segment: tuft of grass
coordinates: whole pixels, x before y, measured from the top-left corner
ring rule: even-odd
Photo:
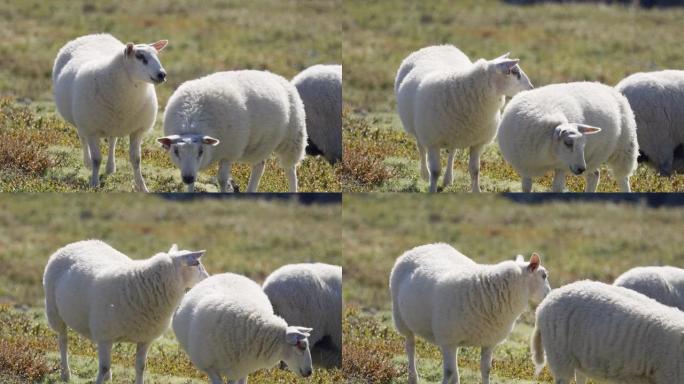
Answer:
[[[41,329],[33,325],[24,314],[12,313],[8,305],[0,305],[0,332],[3,336],[0,340],[0,373],[10,376],[15,379],[31,383],[42,381],[48,374],[55,370],[54,366],[48,362],[41,350],[45,345],[42,340],[35,338],[41,335]]]

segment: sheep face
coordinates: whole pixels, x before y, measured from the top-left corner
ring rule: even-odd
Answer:
[[[131,77],[136,80],[148,83],[157,84],[163,83],[166,79],[166,73],[158,57],[158,53],[168,44],[168,40],[161,40],[152,44],[138,44],[128,43],[124,51],[125,63],[128,72]]]
[[[212,137],[194,134],[186,134],[182,135],[172,135],[156,139],[169,154],[172,162],[180,168],[182,181],[188,185],[192,185],[196,180],[199,170],[208,166],[212,162],[212,157],[209,152],[213,149],[213,147],[219,144],[219,140]]]
[[[184,289],[189,289],[209,276],[200,259],[204,254],[205,250],[197,251],[178,250],[175,243],[171,248],[168,253],[172,259],[176,268],[179,273],[184,285]]]
[[[514,97],[517,93],[534,88],[530,80],[518,64],[520,59],[509,59],[508,53],[488,62],[488,66],[493,75],[494,84],[498,93],[510,97]]]
[[[568,167],[573,174],[580,175],[586,170],[585,152],[586,136],[600,132],[600,128],[590,126],[576,123],[564,123],[557,126],[554,131],[553,140],[553,150],[556,156],[564,165]]]
[[[517,257],[516,261],[523,271],[527,288],[529,301],[532,306],[535,307],[545,298],[547,294],[551,292],[551,288],[548,279],[548,274],[545,268],[541,264],[541,258],[537,253],[533,253],[529,262],[525,262],[521,254]]]
[[[285,346],[282,359],[287,365],[289,369],[293,371],[298,375],[302,377],[307,377],[311,375],[312,371],[312,360],[309,347],[308,337],[313,329],[309,328],[292,326],[288,326],[286,331],[285,342]]]

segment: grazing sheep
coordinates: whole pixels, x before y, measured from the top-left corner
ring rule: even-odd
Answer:
[[[164,116],[164,132],[166,136],[157,140],[167,150],[173,163],[180,168],[182,179],[190,192],[194,190],[194,185],[199,171],[218,161],[219,165],[218,180],[221,192],[232,191],[231,176],[232,163],[238,161],[251,162],[252,168],[246,192],[256,192],[268,157],[275,152],[286,172],[290,192],[297,192],[296,167],[303,157],[307,138],[306,134],[304,106],[295,87],[282,77],[265,71],[244,70],[217,73],[183,83],[170,97]]]
[[[311,353],[314,364],[323,367],[341,367],[342,349],[342,267],[320,263],[311,264],[294,264],[281,267],[269,275],[263,283],[263,289],[273,306],[275,314],[282,317],[288,324],[299,324],[313,329],[308,339],[311,346]]]
[[[395,82],[395,90],[398,112],[405,131],[417,138],[422,178],[430,180],[430,192],[437,192],[437,180],[441,172],[440,149],[445,148],[449,151],[446,172],[442,183],[446,188],[453,180],[453,162],[456,149],[470,148],[469,168],[472,192],[480,192],[479,179],[480,156],[485,146],[495,137],[505,96],[511,97],[521,91],[533,88],[529,79],[518,65],[519,59],[509,59],[507,54],[489,61],[481,59],[472,64],[468,57],[453,45],[425,47],[409,55],[401,64]]]
[[[493,349],[509,335],[517,319],[530,303],[539,303],[551,289],[547,279],[547,274],[538,255],[533,253],[528,264],[520,255],[515,261],[506,261],[493,265],[484,265],[476,263],[447,244],[428,244],[411,249],[398,258],[391,272],[390,283],[394,324],[399,332],[406,337],[406,350],[408,357],[408,376],[410,384],[416,384],[418,377],[415,361],[415,334],[439,346],[443,357],[443,384],[459,384],[457,360],[458,348],[462,346],[480,346],[482,383],[488,384]]]
[[[173,318],[173,329],[179,342],[195,366],[207,374],[213,384],[222,384],[222,376],[240,383],[247,384],[247,375],[257,370],[274,366],[280,361],[285,361],[290,369],[300,376],[307,377],[312,374],[312,365],[308,339],[311,329],[288,325],[286,321],[274,314],[271,304],[259,285],[246,277],[228,273],[213,276],[196,285],[184,298]]]
[[[124,44],[109,34],[94,34],[80,37],[71,41],[61,48],[54,63],[52,78],[57,110],[65,120],[76,126],[83,150],[85,166],[92,170],[90,187],[99,187],[99,168],[101,163],[100,138],[107,137],[109,141],[109,153],[105,173],[110,174],[115,171],[115,148],[118,137],[130,135],[130,159],[134,174],[136,190],[148,192],[140,169],[141,145],[144,134],[152,128],[157,115],[157,99],[153,84],[160,84],[166,80],[166,73],[158,58],[158,53],[168,44],[167,39],[151,44]]]
[[[631,269],[620,276],[615,280],[614,285],[631,289],[647,296],[665,305],[678,308],[684,312],[684,269],[667,266],[662,267],[639,267]]]
[[[293,78],[292,82],[296,87],[305,106],[308,139],[307,154],[314,155],[323,155],[330,164],[334,164],[342,159],[342,65],[314,65],[301,72]]]
[[[113,342],[128,342],[137,343],[136,362],[136,384],[142,384],[147,352],[151,342],[168,329],[172,314],[187,289],[208,276],[200,260],[205,251],[179,251],[175,243],[167,253],[160,253],[146,260],[132,260],[100,240],[88,240],[70,244],[56,251],[50,258],[45,269],[43,281],[47,319],[50,327],[58,333],[61,358],[61,379],[67,381],[70,377],[67,350],[67,326],[85,337],[97,343],[99,359],[97,384],[111,378],[111,350]]]
[[[667,384],[684,382],[684,347],[684,312],[661,304],[641,294],[628,289],[590,281],[581,281],[566,285],[551,292],[538,308],[536,314],[536,326],[531,339],[531,351],[538,373],[544,367],[544,350],[549,367],[556,384],[569,384],[574,373],[577,384],[585,384],[588,377],[613,383],[634,383]]]
[[[684,118],[684,71],[678,70],[666,70],[657,72],[637,73],[629,76],[618,83],[616,89],[622,93],[628,99],[635,116],[640,153],[639,161],[645,161],[656,168],[662,176],[670,176],[673,171],[684,173]]]
[[[635,121],[628,102],[617,90],[599,83],[577,82],[550,85],[523,93],[513,98],[504,111],[498,134],[498,140],[503,157],[522,176],[522,192],[531,192],[532,178],[539,176],[550,170],[554,170],[553,192],[563,192],[565,183],[565,175],[568,170],[577,175],[585,174],[587,192],[595,192],[600,178],[599,166],[607,161],[622,192],[630,192],[629,178],[636,168],[636,161],[638,150]]]

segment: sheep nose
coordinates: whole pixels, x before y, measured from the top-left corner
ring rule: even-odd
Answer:
[[[185,184],[191,184],[195,182],[195,177],[191,175],[186,175],[182,176],[182,179]]]
[[[307,369],[302,372],[302,376],[305,377],[309,377],[312,373],[312,369],[310,368]]]
[[[166,77],[166,73],[164,72],[159,72],[157,76],[157,79],[161,82],[165,81]]]
[[[575,172],[576,175],[580,175],[585,172],[586,168],[582,167],[578,168],[577,168]]]

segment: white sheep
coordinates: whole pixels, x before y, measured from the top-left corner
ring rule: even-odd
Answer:
[[[299,324],[313,329],[308,339],[311,346],[311,353],[314,364],[325,367],[341,367],[342,353],[342,267],[321,263],[305,263],[282,266],[268,276],[262,286],[272,305],[275,313],[280,316],[289,324]]]
[[[618,83],[616,89],[622,93],[628,99],[635,116],[637,128],[637,134],[641,155],[639,160],[645,161],[653,166],[664,176],[670,176],[673,171],[684,173],[684,127],[682,123],[684,116],[684,71],[678,70],[666,70],[657,72],[637,73],[629,76]]]
[[[305,107],[308,139],[307,154],[314,155],[322,154],[331,165],[342,160],[342,65],[314,65],[304,70],[294,77],[292,81],[299,93]]]
[[[236,382],[246,384],[248,374],[260,369],[272,367],[280,361],[286,362],[289,368],[301,377],[308,377],[313,371],[308,339],[311,329],[288,325],[286,321],[274,314],[271,304],[259,285],[246,277],[230,273],[225,273],[210,277],[198,284],[187,293],[173,317],[173,329],[179,342],[195,366],[207,374],[213,384],[222,384],[222,376],[228,377],[229,383]]]
[[[50,258],[46,266],[43,279],[46,313],[50,327],[58,333],[61,358],[61,379],[67,381],[70,377],[67,350],[67,326],[85,337],[97,343],[99,362],[97,384],[111,378],[111,349],[114,342],[131,342],[137,344],[136,361],[136,384],[142,384],[147,352],[151,342],[168,329],[173,313],[187,289],[208,276],[200,260],[205,251],[179,251],[175,243],[167,253],[160,253],[146,260],[133,260],[100,240],[88,240],[70,244],[56,251]]]
[[[536,326],[531,339],[531,353],[538,372],[544,367],[544,352],[556,384],[569,384],[574,373],[577,384],[585,384],[588,377],[615,383],[639,383],[668,384],[684,382],[684,348],[684,312],[661,304],[641,294],[628,289],[590,281],[581,281],[566,285],[551,292],[538,308],[536,314]]]
[[[468,57],[453,45],[425,47],[409,55],[401,64],[395,82],[395,92],[398,112],[405,131],[416,138],[421,165],[421,176],[430,182],[430,192],[437,192],[437,180],[441,172],[440,149],[445,148],[449,151],[446,171],[443,182],[446,188],[453,180],[453,163],[456,149],[470,148],[469,168],[472,192],[480,192],[479,179],[480,157],[485,146],[495,137],[505,96],[511,97],[521,91],[533,88],[529,79],[518,65],[519,59],[509,59],[507,54],[489,61],[482,59],[472,63]]]
[[[415,361],[415,334],[439,346],[443,357],[443,384],[459,384],[457,356],[459,346],[480,346],[482,383],[488,384],[493,349],[509,335],[517,319],[530,303],[539,303],[550,290],[546,272],[538,255],[534,252],[528,264],[521,255],[514,261],[506,261],[493,265],[478,264],[447,244],[428,244],[411,249],[398,258],[391,272],[390,283],[394,324],[399,332],[407,338],[405,346],[408,357],[408,376],[410,384],[416,384],[418,376]]]
[[[585,174],[587,192],[595,192],[600,178],[599,166],[607,162],[622,192],[630,192],[629,178],[636,168],[638,147],[634,117],[628,102],[621,94],[611,87],[599,83],[577,82],[550,85],[519,94],[511,100],[504,111],[498,134],[498,140],[503,157],[522,176],[522,192],[530,192],[532,188],[532,178],[542,175],[550,170],[555,170],[552,191],[563,192],[565,183],[565,175],[568,170],[577,175]]]
[[[665,305],[672,306],[684,311],[684,269],[667,266],[661,267],[637,267],[629,270],[621,275],[615,280],[614,285],[631,289],[647,296]]]
[[[167,150],[173,163],[180,168],[182,180],[188,187],[188,191],[193,191],[197,173],[215,162],[219,162],[218,181],[221,192],[232,191],[231,174],[232,163],[238,161],[251,162],[252,168],[246,192],[256,192],[268,157],[275,152],[286,172],[290,192],[297,192],[297,180],[296,167],[303,158],[307,138],[306,134],[304,106],[296,88],[281,76],[266,71],[242,70],[215,73],[201,78],[183,83],[170,98],[164,114],[164,132],[166,136],[157,140]]]
[[[129,156],[134,173],[135,187],[138,191],[148,191],[140,169],[141,145],[144,134],[152,128],[157,115],[157,99],[153,84],[160,84],[166,80],[166,73],[158,58],[158,53],[168,44],[167,39],[151,44],[124,44],[109,34],[95,34],[80,37],[71,41],[61,48],[54,63],[52,78],[57,110],[65,120],[76,126],[83,150],[85,166],[92,170],[90,181],[91,187],[99,187],[99,168],[101,163],[100,138],[107,137],[109,141],[109,154],[106,167],[107,175],[115,171],[115,148],[118,137],[129,135],[130,139]]]

